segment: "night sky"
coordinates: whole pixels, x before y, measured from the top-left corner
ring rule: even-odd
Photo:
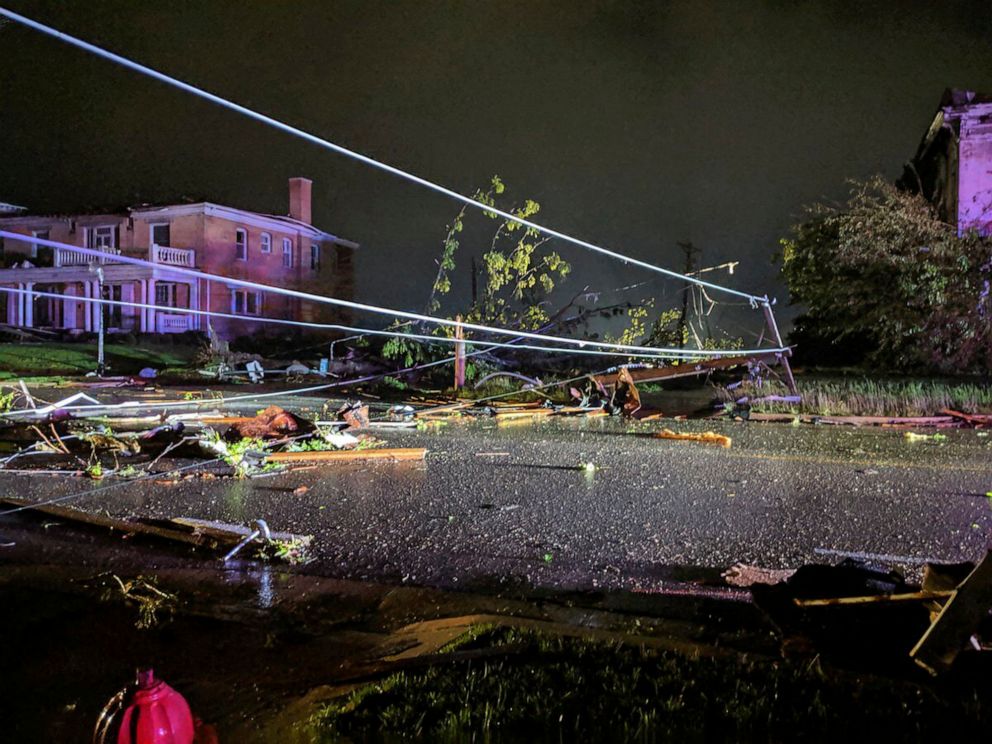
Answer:
[[[4,2],[0,4],[354,149],[467,193],[499,173],[515,196],[541,201],[540,222],[639,258],[678,269],[682,260],[677,241],[693,240],[707,265],[738,257],[743,263],[732,285],[786,299],[770,257],[804,202],[843,199],[846,178],[882,173],[894,180],[922,137],[945,86],[992,91],[992,3],[982,2],[543,2],[139,2]],[[299,174],[313,178],[315,224],[363,245],[358,261],[359,299],[421,310],[435,269],[433,258],[457,205],[13,24],[0,26],[0,200],[56,212],[194,197],[271,213],[287,211],[286,178]],[[558,248],[578,268],[568,287],[607,290],[651,277],[568,245]],[[459,292],[468,291],[468,275],[454,279]]]

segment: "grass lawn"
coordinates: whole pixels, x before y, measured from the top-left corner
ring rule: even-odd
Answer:
[[[751,403],[754,412],[830,415],[929,416],[938,414],[942,409],[949,408],[968,413],[992,412],[992,386],[975,382],[934,378],[870,378],[866,376],[834,376],[812,374],[797,376],[797,383],[802,399],[801,403],[766,401]],[[787,396],[790,392],[780,383],[767,381],[760,387],[748,384],[732,391],[718,389],[718,395],[723,401],[731,402],[743,396],[756,399],[771,395]]]
[[[97,345],[95,341],[88,343],[0,343],[0,380],[14,380],[23,377],[56,376],[79,376],[96,369]],[[151,347],[113,343],[105,345],[105,357],[109,375],[135,374],[146,366],[160,370],[166,367],[181,367],[189,364],[196,352],[194,347],[171,346]]]
[[[949,730],[987,733],[991,722],[986,683],[949,690],[915,681],[839,671],[812,660],[693,658],[623,643],[565,638],[524,630],[495,630],[460,648],[486,650],[488,657],[440,659],[427,669],[396,674],[360,688],[325,707],[310,720],[316,740],[327,743],[361,741],[528,742],[598,741],[609,742],[713,741],[750,741],[927,740]]]

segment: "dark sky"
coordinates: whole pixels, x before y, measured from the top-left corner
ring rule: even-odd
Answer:
[[[770,256],[804,202],[844,197],[846,178],[881,173],[894,179],[914,151],[946,86],[992,91],[992,2],[839,2],[546,2],[259,2],[30,2],[2,0],[15,10],[322,136],[467,193],[499,172],[514,195],[541,201],[539,221],[636,257],[677,268],[682,260],[676,241],[691,240],[702,249],[705,264],[741,258],[733,286],[786,298]],[[0,28],[0,200],[60,212],[86,206],[168,201],[184,195],[263,211],[286,212],[286,178],[301,174],[314,178],[316,224],[360,243],[359,298],[420,310],[435,269],[433,259],[456,205],[11,23]],[[570,286],[609,289],[651,276],[568,246],[559,249],[578,268]],[[467,274],[455,282],[467,290]]]

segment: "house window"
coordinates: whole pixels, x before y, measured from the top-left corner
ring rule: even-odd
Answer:
[[[272,236],[268,233],[261,233],[260,249],[261,253],[266,254],[271,253],[272,241]]]
[[[293,268],[293,245],[290,239],[283,239],[282,266],[286,268]]]
[[[249,290],[236,289],[232,291],[232,306],[231,310],[233,314],[242,315],[260,315],[261,309],[261,293]]]
[[[163,223],[159,224],[152,224],[150,227],[150,241],[152,245],[167,247],[171,246],[171,242],[170,227],[169,223]]]
[[[116,241],[115,228],[112,224],[107,226],[96,226],[88,228],[86,232],[87,247],[91,249],[104,251],[113,250],[116,246]]]
[[[320,262],[320,246],[316,244],[310,244],[310,266],[311,270],[319,270]]]
[[[247,232],[243,229],[236,229],[236,239],[235,243],[236,249],[236,259],[238,260],[247,261],[248,255],[248,239]]]
[[[44,240],[50,240],[50,230],[36,230],[32,232],[32,237]],[[36,243],[32,243],[31,250],[31,258],[37,258],[39,249],[44,250],[46,249],[51,250],[46,246],[41,246]]]
[[[159,306],[170,307],[176,307],[176,285],[173,283],[157,283],[155,286],[155,304]]]
[[[107,301],[107,304],[103,305],[104,321],[104,328],[122,329],[123,325],[123,297],[122,286],[118,284],[104,284],[102,287],[101,296],[103,300]]]

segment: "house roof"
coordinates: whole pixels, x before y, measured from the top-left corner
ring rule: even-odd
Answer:
[[[0,214],[18,214],[26,212],[28,208],[4,202],[0,202]]]
[[[349,248],[358,248],[358,244],[328,233],[302,221],[286,216],[273,215],[249,211],[208,202],[200,202],[192,204],[132,207],[127,211],[132,215],[148,218],[156,215],[165,216],[176,216],[201,213],[251,225],[276,230],[290,230],[300,232],[313,238],[324,241],[330,241]]]
[[[940,108],[955,107],[964,107],[975,104],[983,104],[992,103],[992,96],[985,94],[962,89],[946,88],[940,101]]]
[[[26,208],[0,202],[0,222],[10,224],[27,225],[33,221],[46,220],[50,221],[115,216],[123,219],[129,215],[147,218],[157,216],[177,216],[201,213],[251,225],[265,229],[299,232],[316,240],[333,242],[338,245],[354,249],[360,247],[357,243],[339,237],[299,220],[286,216],[265,214],[207,202],[185,204],[157,205],[143,205],[128,208],[115,213],[87,214],[30,214]],[[11,207],[5,211],[4,206]]]

